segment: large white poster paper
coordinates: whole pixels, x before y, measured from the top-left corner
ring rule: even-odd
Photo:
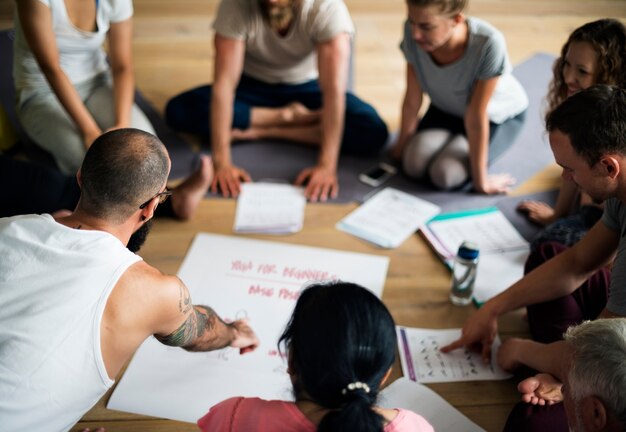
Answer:
[[[364,286],[380,296],[384,286],[389,258],[378,256],[202,233],[196,236],[178,274],[188,287],[194,304],[209,305],[227,321],[247,317],[262,342],[255,352],[240,356],[237,350],[229,348],[212,353],[190,353],[178,348],[167,347],[150,338],[138,350],[108,403],[108,408],[173,419],[194,422],[216,403],[231,396],[256,396],[269,399],[289,399],[291,387],[286,371],[286,364],[278,352],[276,343],[285,326],[302,287],[314,280],[340,280],[354,282]]]

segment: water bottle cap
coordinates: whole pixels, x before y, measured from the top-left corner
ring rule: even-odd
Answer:
[[[465,241],[459,247],[458,252],[458,256],[464,259],[476,259],[479,255],[479,251],[478,246],[475,242]]]

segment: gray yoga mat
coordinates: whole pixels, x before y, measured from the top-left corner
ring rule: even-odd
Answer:
[[[444,192],[433,189],[426,184],[416,182],[400,173],[378,188],[373,188],[360,182],[357,175],[381,161],[390,162],[387,153],[383,152],[379,157],[369,158],[360,158],[349,156],[341,156],[339,163],[338,178],[340,186],[339,196],[334,202],[341,203],[356,201],[362,202],[377,191],[385,187],[394,187],[438,205],[446,212],[494,206],[499,207],[507,217],[526,239],[531,240],[540,229],[514,209],[522,199],[538,199],[554,205],[556,192],[549,192],[522,197],[487,196],[465,191]],[[515,142],[490,168],[491,173],[509,172],[520,184],[552,162],[553,158],[544,131],[543,118],[544,100],[552,74],[552,65],[555,57],[547,54],[536,54],[514,68],[514,74],[526,90],[529,98],[529,105],[525,123]],[[302,168],[314,165],[318,154],[317,149],[280,141],[240,142],[232,147],[233,162],[249,171],[255,181],[264,180],[290,182],[294,180]]]
[[[512,174],[520,184],[552,161],[552,155],[545,136],[542,117],[543,103],[551,76],[551,67],[555,57],[545,54],[536,54],[514,68],[514,73],[527,91],[530,102],[525,125],[512,147],[495,162],[490,169],[491,173],[506,172]],[[363,158],[344,156],[340,158],[338,175],[340,190],[336,203],[362,202],[371,194],[384,187],[394,187],[439,205],[444,212],[497,205],[507,209],[521,199],[498,196],[485,196],[463,191],[442,192],[412,180],[400,173],[377,189],[373,188],[358,181],[358,174],[375,165],[380,161],[390,161],[384,151],[379,157]],[[264,180],[292,182],[302,168],[315,165],[318,153],[317,149],[275,140],[235,144],[232,149],[233,161],[250,172],[255,181]],[[193,172],[198,162],[198,156],[189,144],[169,128],[156,110],[138,91],[135,100],[151,121],[158,135],[169,150],[172,161],[171,178],[183,178]],[[14,106],[14,90],[12,82],[12,30],[0,31],[0,101],[23,141],[22,148],[30,158],[51,162],[50,156],[29,142],[15,117]],[[537,229],[513,210],[505,213],[520,230],[531,234]],[[549,193],[545,198],[550,202],[550,197]]]
[[[507,172],[511,174],[521,183],[542,169],[552,161],[552,155],[543,130],[542,111],[543,102],[552,73],[551,68],[554,57],[546,54],[536,54],[513,69],[514,73],[527,91],[530,103],[525,124],[515,142],[490,168],[491,173]],[[302,168],[315,165],[318,153],[316,149],[291,143],[275,141],[245,142],[232,145],[233,162],[249,171],[255,181],[267,179],[286,181],[293,181]],[[445,192],[434,190],[426,184],[416,182],[399,173],[380,187],[394,187],[432,202],[442,207],[443,211],[451,211],[495,205],[502,197],[498,196],[484,196],[463,191]],[[340,157],[338,174],[340,186],[340,191],[336,202],[362,201],[375,189],[358,181],[358,174],[382,160],[388,160],[387,153],[382,153],[379,157],[369,158],[361,158],[346,156]]]

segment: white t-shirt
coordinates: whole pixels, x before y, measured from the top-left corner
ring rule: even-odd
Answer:
[[[500,124],[524,111],[528,105],[528,98],[522,86],[512,74],[512,68],[509,61],[504,37],[498,30],[485,21],[475,18],[467,18],[469,40],[463,56],[452,64],[441,66],[435,63],[428,52],[423,51],[412,37],[410,23],[405,21],[403,41],[400,46],[408,63],[414,68],[419,83],[423,91],[428,94],[433,104],[442,111],[463,118],[470,100],[477,80],[484,80],[495,77],[499,77],[493,94],[487,106],[488,117],[493,123]]]
[[[103,46],[110,24],[120,22],[131,18],[133,13],[132,0],[97,0],[97,6],[96,19],[97,29],[94,33],[76,28],[69,19],[64,0],[38,0],[50,9],[53,29],[59,53],[60,65],[71,82],[75,84],[88,80],[105,71],[109,68]],[[24,36],[17,11],[14,18],[15,28],[14,57],[13,74],[17,93],[49,86]]]
[[[222,0],[213,27],[220,36],[232,39],[245,40],[245,55],[243,72],[256,79],[269,83],[299,84],[318,77],[317,57],[316,48],[318,44],[329,40],[341,33],[354,34],[354,27],[347,8],[342,0],[302,0],[300,10],[286,35],[282,37],[268,26],[262,15],[258,0]]]
[[[106,232],[73,229],[57,223],[50,215],[27,215],[0,219],[0,429],[15,432],[43,430],[54,432],[68,430],[92,407],[113,384],[106,371],[100,346],[100,329],[103,313],[110,294],[124,272],[141,258],[127,250],[119,239]]]

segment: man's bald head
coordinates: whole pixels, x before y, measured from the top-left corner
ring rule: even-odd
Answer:
[[[169,175],[170,163],[166,148],[158,138],[151,134],[137,129],[118,129],[106,133],[97,138],[87,152],[81,168],[81,190],[80,209],[91,215],[117,223],[121,223],[129,218],[139,207],[162,189]]]

